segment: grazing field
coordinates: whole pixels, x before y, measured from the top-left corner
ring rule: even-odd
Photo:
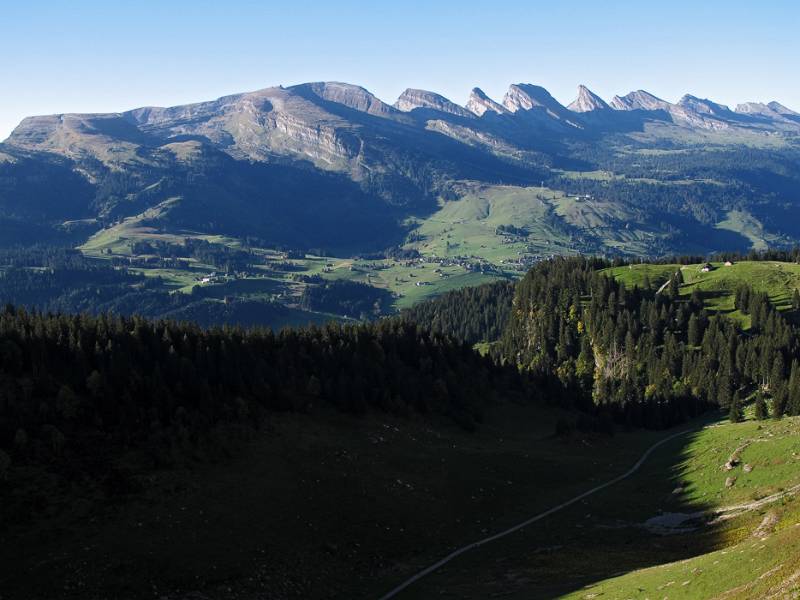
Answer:
[[[606,273],[620,281],[630,288],[637,286],[641,288],[653,287],[657,288],[664,284],[669,278],[680,266],[673,264],[656,264],[642,263],[610,268],[605,271]]]
[[[682,488],[680,494],[706,506],[705,513],[684,524],[689,529],[715,528],[720,531],[720,548],[689,559],[650,567],[587,586],[566,596],[570,598],[631,598],[660,597],[696,599],[721,597],[730,598],[794,598],[800,586],[800,505],[795,496],[800,484],[800,420],[792,418],[776,422],[747,422],[739,424],[728,424],[705,430],[687,449],[687,458],[680,466],[677,474]],[[730,470],[724,466],[734,454],[738,459]]]
[[[426,298],[454,289],[519,275],[546,253],[575,252],[554,240],[567,239],[557,227],[541,224],[553,207],[536,198],[534,192],[521,188],[489,188],[483,193],[445,204],[437,214],[419,224],[412,239],[406,246],[410,257],[367,258],[322,256],[306,253],[290,257],[284,251],[259,247],[234,238],[188,231],[164,231],[147,224],[161,214],[157,208],[124,220],[93,235],[80,249],[88,256],[105,260],[117,259],[134,272],[161,279],[166,289],[190,294],[195,287],[206,288],[208,295],[218,298],[231,295],[241,299],[271,299],[295,307],[310,277],[363,283],[390,292],[394,298],[393,309],[399,310]],[[202,241],[234,250],[246,250],[261,260],[245,273],[222,275],[214,265],[189,258],[179,268],[156,265],[159,256],[136,252],[135,248],[142,243],[181,245],[187,240]],[[498,226],[523,224],[528,228],[515,234],[497,230]],[[536,247],[527,241],[528,237],[543,241]]]
[[[780,236],[766,231],[761,222],[747,212],[739,211],[730,211],[724,220],[717,224],[717,228],[731,231],[739,233],[747,238],[751,243],[751,247],[755,250],[766,250],[767,248],[782,245],[786,245],[788,240],[784,239]]]
[[[637,474],[511,536],[471,551],[415,584],[397,598],[423,598],[443,596],[478,598],[498,597],[518,599],[555,598],[698,598],[730,597],[739,598],[769,597],[769,591],[797,589],[800,560],[800,504],[794,494],[800,490],[800,418],[787,418],[780,421],[707,422],[705,427],[689,426],[690,432],[657,450]],[[582,482],[585,490],[599,483],[607,474],[599,471]],[[599,452],[592,463],[603,464],[605,456]],[[725,466],[734,455],[735,460],[729,471]]]
[[[606,272],[629,286],[637,285],[643,287],[650,285],[657,288],[664,284],[674,272],[680,270],[684,282],[680,287],[680,295],[691,295],[694,290],[699,292],[707,308],[711,311],[727,315],[739,321],[745,327],[749,326],[749,317],[735,309],[734,300],[737,287],[744,284],[769,295],[771,302],[781,311],[791,310],[794,291],[800,289],[800,265],[793,263],[770,261],[740,261],[727,266],[720,262],[711,263],[711,270],[707,272],[702,271],[703,264],[680,265],[636,264],[608,269]]]
[[[576,232],[555,216],[552,203],[554,198],[562,197],[564,193],[542,188],[524,188],[508,186],[476,186],[459,199],[443,203],[440,210],[421,222],[416,232],[421,239],[413,244],[424,254],[449,257],[460,256],[480,257],[492,262],[500,264],[505,261],[516,261],[528,254],[574,254],[579,247]],[[498,228],[512,226],[508,233],[498,235]]]
[[[266,281],[231,287],[226,293],[243,300],[271,300],[298,309],[305,288],[323,281],[341,280],[362,283],[389,292],[391,300],[384,303],[384,314],[410,306],[419,301],[455,288],[520,276],[539,261],[555,255],[600,254],[642,255],[667,246],[662,233],[644,218],[634,202],[618,200],[619,184],[636,185],[637,194],[662,194],[665,187],[696,185],[706,188],[720,187],[718,181],[680,179],[650,180],[600,169],[582,172],[563,170],[545,186],[500,185],[460,180],[455,198],[439,199],[438,210],[418,216],[405,217],[406,239],[398,246],[360,255],[321,256],[321,249],[289,252],[263,240],[232,237],[176,228],[169,221],[169,215],[178,200],[172,197],[141,213],[108,225],[93,235],[79,247],[87,256],[118,261],[132,270],[161,280],[166,290],[186,293],[233,278]],[[178,265],[157,265],[158,256],[136,250],[146,244],[184,245],[186,239],[253,254],[260,261],[247,271],[233,273],[191,257]],[[760,247],[781,242],[746,211],[731,211],[722,223],[696,235],[708,239],[705,247]],[[668,275],[668,267],[636,265],[626,274],[620,269],[613,272],[630,283],[660,285]],[[714,289],[715,283],[702,281],[700,286],[708,286],[708,308],[730,312],[727,290]]]
[[[178,599],[195,590],[224,600],[269,594],[289,598],[373,598],[418,565],[430,562],[448,549],[518,521],[623,470],[662,433],[639,431],[611,437],[588,434],[560,440],[553,435],[555,423],[564,413],[535,406],[504,403],[489,411],[477,431],[469,434],[449,421],[418,417],[400,418],[376,414],[357,419],[315,408],[312,415],[275,414],[267,430],[241,443],[233,458],[187,462],[164,469],[138,469],[135,454],[122,460],[116,468],[127,484],[110,505],[95,505],[101,493],[84,490],[79,494],[32,471],[25,474],[26,483],[4,507],[1,557],[4,567],[3,598],[117,597],[152,598],[155,584],[160,598]],[[47,555],[48,561],[30,560]]]
[[[709,298],[709,306],[714,309],[725,312],[734,310],[733,297],[737,286],[744,283],[753,287],[756,291],[765,292],[769,295],[772,302],[781,310],[790,309],[793,290],[800,288],[800,264],[769,261],[743,261],[727,266],[721,263],[712,263],[712,271],[702,272],[699,265],[689,265],[682,268],[685,284],[682,288],[682,293],[690,293],[695,286]]]

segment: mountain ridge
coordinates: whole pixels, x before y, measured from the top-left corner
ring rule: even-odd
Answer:
[[[609,250],[634,247],[656,252],[666,238],[675,250],[686,249],[687,232],[700,223],[707,239],[721,239],[707,230],[734,210],[754,239],[785,239],[784,233],[765,236],[760,231],[767,217],[748,214],[735,188],[726,195],[698,180],[680,164],[651,164],[645,174],[639,160],[606,157],[620,144],[630,156],[646,147],[670,152],[672,147],[693,150],[710,138],[721,146],[792,144],[800,133],[800,116],[779,103],[740,105],[739,111],[689,94],[674,104],[641,90],[606,101],[581,85],[576,101],[565,107],[541,85],[512,83],[500,103],[474,87],[464,107],[435,92],[408,87],[392,106],[361,86],[340,82],[313,82],[227,95],[214,100],[169,107],[146,106],[121,112],[91,114],[71,113],[26,117],[0,147],[0,219],[45,218],[54,231],[95,228],[103,231],[128,218],[168,230],[259,236],[274,243],[319,248],[331,243],[345,244],[347,252],[402,242],[416,219],[426,219],[445,202],[461,198],[476,186],[543,187],[545,182],[559,193],[608,196],[609,208],[577,207],[552,195],[537,200],[536,212],[562,236],[598,248],[599,240],[615,239]],[[666,219],[635,200],[643,194],[662,194],[657,188],[640,188],[645,180],[671,186],[674,179],[686,182]],[[581,173],[621,169],[628,175],[610,173],[605,184],[593,183]],[[76,192],[66,201],[58,190],[66,180]],[[578,180],[561,179],[566,171],[578,175]],[[788,197],[775,207],[792,205]]]
[[[435,92],[411,88],[406,89],[392,106],[359,85],[332,81],[305,83],[287,87],[279,86],[223,96],[214,100],[167,107],[146,106],[121,112],[103,113],[61,113],[25,117],[3,143],[8,145],[32,148],[41,145],[47,138],[47,133],[66,120],[83,119],[89,121],[121,119],[146,129],[156,129],[158,122],[171,122],[175,131],[183,130],[235,108],[242,112],[278,112],[288,103],[302,99],[311,104],[331,103],[373,116],[408,123],[406,115],[416,109],[426,109],[468,119],[474,116],[483,117],[488,113],[503,115],[535,111],[580,129],[583,125],[569,113],[583,113],[608,108],[619,111],[667,112],[675,124],[717,130],[723,120],[735,121],[737,117],[756,114],[782,126],[795,123],[800,114],[775,101],[767,103],[747,102],[739,104],[735,110],[713,101],[686,94],[677,103],[671,103],[640,89],[607,102],[583,85],[579,86],[578,98],[567,106],[562,105],[544,87],[527,83],[511,84],[501,103],[494,101],[479,88],[473,88],[468,101],[462,106]]]

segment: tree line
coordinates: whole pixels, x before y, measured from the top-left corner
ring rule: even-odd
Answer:
[[[435,333],[445,334],[468,343],[491,342],[500,339],[508,321],[516,283],[508,281],[499,281],[492,283],[459,289],[447,292],[436,298],[420,303],[402,311],[401,317]]]
[[[746,332],[733,320],[706,312],[700,291],[688,297],[679,295],[680,271],[674,274],[662,294],[636,287],[629,289],[622,283],[597,271],[611,264],[597,259],[559,258],[536,265],[518,284],[510,319],[498,349],[501,357],[541,377],[556,377],[562,384],[561,404],[592,413],[610,415],[615,421],[633,426],[659,428],[675,424],[714,406],[728,410],[756,392],[772,398],[773,415],[800,414],[800,345],[797,331],[771,304],[767,296],[744,286],[736,294],[737,307],[751,317],[751,328]]]
[[[0,449],[10,461],[55,460],[60,456],[145,447],[155,460],[165,460],[181,448],[195,449],[215,440],[219,432],[255,430],[276,411],[311,412],[318,404],[356,415],[372,410],[404,415],[416,414],[441,415],[470,430],[482,419],[485,408],[502,397],[530,401],[541,396],[532,379],[511,365],[501,365],[474,352],[470,346],[397,319],[354,325],[336,324],[282,330],[227,328],[204,329],[193,324],[109,316],[43,314],[9,306],[0,313]]]

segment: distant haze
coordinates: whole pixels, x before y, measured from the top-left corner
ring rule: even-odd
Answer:
[[[27,115],[67,112],[113,112],[148,105],[172,105],[215,98],[226,94],[308,81],[335,80],[362,84],[391,104],[406,87],[433,90],[463,105],[472,87],[479,86],[490,96],[500,98],[511,83],[529,82],[545,86],[565,105],[576,97],[578,84],[585,84],[606,100],[642,88],[673,102],[686,93],[734,106],[740,102],[774,100],[800,111],[800,82],[795,75],[800,46],[796,33],[800,8],[795,2],[677,1],[654,8],[639,2],[538,2],[510,0],[496,6],[485,2],[425,3],[415,0],[389,5],[346,0],[326,5],[301,0],[289,3],[231,1],[224,3],[177,0],[167,3],[144,0],[132,9],[123,4],[77,0],[71,3],[4,2],[0,70],[0,141]]]

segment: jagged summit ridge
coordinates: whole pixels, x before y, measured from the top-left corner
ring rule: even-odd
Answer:
[[[639,90],[628,93],[626,96],[615,96],[611,102],[611,106],[618,110],[643,110],[647,111],[662,110],[667,110],[673,105],[644,90]]]
[[[370,151],[402,130],[407,139],[422,135],[422,130],[444,135],[460,143],[511,154],[537,145],[544,135],[556,140],[577,130],[608,132],[609,128],[643,127],[646,122],[657,121],[691,129],[713,130],[740,129],[752,131],[800,133],[800,114],[777,102],[740,104],[735,110],[710,100],[687,94],[675,104],[640,89],[606,102],[585,86],[579,86],[577,99],[566,108],[542,86],[520,83],[511,85],[500,104],[476,86],[464,107],[433,91],[411,88],[404,90],[393,107],[361,86],[335,81],[305,83],[289,87],[280,86],[225,96],[216,100],[166,108],[146,107],[125,112],[100,115],[67,114],[25,118],[6,141],[23,149],[52,151],[71,156],[93,156],[106,163],[133,159],[137,152],[119,151],[125,144],[157,147],[175,138],[193,137],[237,158],[269,162],[275,155],[306,158],[325,168],[365,174],[369,172]],[[636,112],[623,118],[607,109]],[[441,140],[428,137],[434,147]]]
[[[608,110],[610,107],[603,99],[583,85],[580,85],[578,89],[578,97],[566,107],[575,112],[584,113],[599,110]]]
[[[789,116],[800,117],[800,113],[790,109],[776,101],[772,101],[767,104],[770,109],[780,114]]]
[[[294,90],[309,90],[324,100],[344,105],[355,110],[375,115],[391,115],[396,109],[380,100],[373,94],[361,86],[339,82],[315,82],[306,84],[301,84],[287,89]]]
[[[537,85],[520,83],[521,84],[512,84],[503,99],[503,105],[511,112],[516,112],[522,110],[531,110],[537,108],[542,108],[546,110],[554,117],[558,117],[564,107],[543,87]]]
[[[465,108],[458,105],[441,95],[430,91],[418,89],[408,88],[400,95],[394,105],[395,108],[404,112],[410,112],[417,109],[427,109],[455,115],[461,117],[472,117],[475,115]]]
[[[686,94],[679,100],[678,105],[697,113],[718,116],[727,116],[732,112],[729,107],[712,101],[708,99],[702,99],[692,95]]]
[[[478,116],[482,116],[488,112],[502,114],[510,112],[502,105],[493,100],[479,88],[476,87],[471,90],[470,96],[466,104],[466,109]]]

